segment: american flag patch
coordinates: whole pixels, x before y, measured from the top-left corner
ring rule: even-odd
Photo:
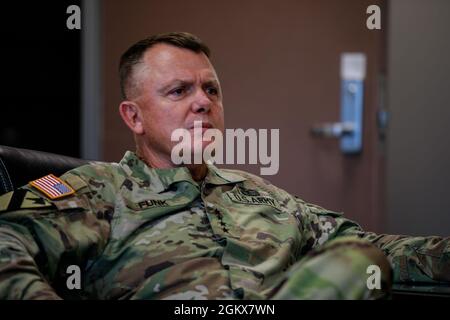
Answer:
[[[74,193],[74,190],[70,186],[60,179],[52,174],[43,177],[36,180],[30,182],[31,185],[46,195],[51,199],[55,199],[69,195]]]

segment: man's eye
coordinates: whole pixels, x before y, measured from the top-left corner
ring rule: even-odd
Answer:
[[[177,88],[170,91],[169,94],[175,96],[180,96],[185,92],[185,88],[183,87],[179,87],[181,88]]]
[[[218,95],[218,90],[214,87],[208,87],[206,90],[207,93],[211,95]]]

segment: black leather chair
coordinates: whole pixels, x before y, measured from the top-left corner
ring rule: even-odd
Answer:
[[[0,146],[0,195],[13,190],[45,175],[52,173],[58,177],[69,170],[87,163],[89,161],[81,159],[45,152],[5,146]]]

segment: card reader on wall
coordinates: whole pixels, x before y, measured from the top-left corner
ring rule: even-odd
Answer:
[[[354,154],[362,151],[363,114],[363,98],[364,88],[363,83],[366,71],[366,56],[362,53],[343,53],[341,56],[340,74],[341,84],[341,94],[340,99],[341,117],[340,122],[332,123],[326,123],[312,127],[312,133],[317,136],[326,137],[334,137],[340,139],[340,148],[343,153],[348,154]]]

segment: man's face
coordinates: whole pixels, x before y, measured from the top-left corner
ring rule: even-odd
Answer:
[[[178,143],[177,141],[171,142],[171,135],[174,130],[180,128],[189,129],[193,138],[194,126],[194,121],[203,121],[204,130],[211,128],[218,129],[223,132],[224,128],[224,121],[222,101],[222,95],[218,78],[214,69],[209,60],[204,53],[196,53],[186,49],[164,44],[158,44],[148,50],[143,57],[143,64],[137,67],[134,74],[137,81],[138,97],[134,100],[139,106],[142,112],[145,142],[148,150],[170,157],[172,147]],[[201,146],[205,147],[209,142],[204,142]]]

